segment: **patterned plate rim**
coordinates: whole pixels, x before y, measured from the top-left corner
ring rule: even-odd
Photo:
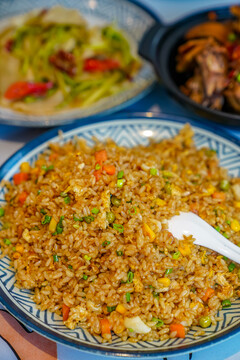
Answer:
[[[146,113],[123,113],[107,117],[101,123],[95,119],[90,120],[85,120],[80,125],[72,124],[55,128],[41,135],[25,145],[8,159],[0,168],[0,181],[11,172],[11,168],[19,162],[23,157],[28,155],[28,153],[53,139],[58,136],[58,131],[62,129],[64,137],[68,138],[78,131],[90,131],[91,128],[98,129],[105,126],[141,125],[163,125],[164,122],[169,124],[173,123],[181,128],[184,123],[190,123],[192,127],[200,131],[203,131],[209,135],[220,137],[222,141],[226,141],[235,147],[240,155],[240,141],[222,130],[213,128],[213,127],[201,124],[193,117],[190,118],[164,114],[156,114],[150,112]],[[173,355],[179,355],[204,349],[231,338],[240,331],[239,324],[234,325],[229,329],[220,334],[213,334],[209,339],[201,340],[195,345],[179,345],[176,350],[166,349],[162,352],[160,348],[140,350],[110,348],[84,342],[80,340],[68,339],[64,335],[58,334],[53,330],[41,325],[17,306],[13,302],[7,295],[7,291],[3,289],[2,281],[0,279],[0,301],[13,316],[21,322],[25,324],[34,331],[56,342],[90,353],[102,355],[106,354],[115,356],[136,357],[146,358],[147,357],[155,358],[156,355],[166,356],[170,354]]]

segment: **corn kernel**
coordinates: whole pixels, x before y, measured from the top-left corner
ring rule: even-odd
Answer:
[[[240,225],[238,220],[234,219],[233,221],[232,219],[231,225],[231,229],[235,232],[236,232],[240,231]]]
[[[50,222],[49,225],[49,231],[53,233],[55,232],[57,224],[57,221],[52,217]]]
[[[154,240],[156,236],[152,229],[145,223],[143,225],[143,229],[145,233],[149,236],[151,240]]]
[[[234,205],[236,208],[240,208],[240,201],[236,201],[235,200]]]
[[[150,192],[151,188],[151,185],[150,184],[146,184],[146,188],[145,186],[146,190],[146,191]]]
[[[155,202],[158,206],[163,207],[166,203],[166,201],[158,198],[155,200]]]
[[[173,172],[176,172],[178,168],[178,165],[177,164],[173,164],[172,167]]]
[[[35,165],[36,167],[40,167],[40,169],[43,164],[44,166],[44,160],[42,159],[38,159],[37,161],[36,159]]]
[[[14,252],[13,255],[14,260],[15,259],[19,259],[21,255],[19,252]]]
[[[205,265],[207,262],[207,258],[208,260],[206,253],[206,251],[204,251],[202,256],[201,259],[202,264]]]
[[[28,162],[24,162],[20,165],[20,169],[23,173],[24,172],[28,173],[29,172],[31,168]]]
[[[38,175],[40,173],[40,169],[37,167],[31,169],[31,173],[34,174]]]
[[[160,278],[159,277],[158,282],[165,287],[169,287],[169,286],[171,282],[169,278]]]
[[[135,292],[142,292],[144,288],[144,287],[142,283],[138,277],[134,277],[133,281],[134,287]]]
[[[213,271],[211,267],[208,275],[208,278],[211,278],[213,275]]]
[[[181,246],[180,244],[178,248],[179,250],[183,256],[186,256],[191,254],[191,249],[189,245],[185,243],[181,242]]]
[[[124,314],[126,311],[126,307],[125,309],[124,305],[120,304],[118,304],[116,308],[116,311],[120,313],[120,314]]]
[[[24,247],[21,245],[16,245],[16,252],[18,252],[22,254],[24,250]]]
[[[187,171],[188,176],[189,175],[193,174],[192,173],[192,172],[189,168]]]
[[[172,184],[172,193],[171,191],[172,195],[177,196],[181,196],[182,192],[181,188],[177,186]]]
[[[190,307],[192,309],[196,307],[199,307],[204,308],[204,305],[200,302],[191,302]]]
[[[68,186],[64,192],[64,193],[68,193],[70,191],[71,187],[72,186]]]
[[[215,188],[211,183],[207,188],[207,191],[202,194],[202,196],[209,196],[213,194],[216,190],[216,186]]]

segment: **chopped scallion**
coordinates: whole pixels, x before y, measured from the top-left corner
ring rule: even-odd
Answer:
[[[11,242],[7,237],[6,239],[5,237],[4,242],[6,245],[10,245],[11,243]]]
[[[103,248],[104,247],[108,246],[111,242],[109,241],[104,241],[102,244]]]
[[[118,172],[117,177],[118,179],[122,179],[124,175],[124,170],[123,172],[122,170]]]
[[[234,263],[230,263],[228,267],[229,271],[231,272],[235,269],[236,265]]]
[[[57,254],[54,254],[53,257],[54,262],[59,262],[59,259]]]
[[[6,211],[2,208],[0,208],[0,217],[4,216],[5,212]]]
[[[65,204],[69,204],[71,202],[71,198],[68,196],[67,195],[64,199]]]
[[[126,301],[129,302],[130,302],[130,300],[131,296],[129,292],[127,292],[126,295]]]
[[[133,282],[134,274],[132,271],[129,271],[127,275],[127,283],[132,283]]]
[[[116,308],[118,306],[107,306],[107,310],[109,313],[113,312]]]
[[[52,217],[48,215],[45,215],[45,217],[41,222],[43,225],[51,223],[50,222]]]
[[[123,256],[123,251],[119,250],[120,251],[116,251],[117,256]]]
[[[124,231],[124,226],[123,225],[114,223],[113,226],[113,228],[119,232],[119,233],[123,233]]]

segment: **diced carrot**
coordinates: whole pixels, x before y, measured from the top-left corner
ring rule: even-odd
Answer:
[[[15,185],[18,185],[27,180],[28,180],[28,173],[24,172],[20,172],[13,175],[13,180]]]
[[[185,330],[183,325],[179,323],[175,324],[171,324],[170,327],[170,332],[177,332],[177,335],[176,336],[180,338],[185,338]]]
[[[94,173],[93,173],[96,179],[96,181],[99,181],[101,177],[102,171],[100,170],[95,170]]]
[[[214,289],[210,288],[209,287],[206,291],[205,295],[202,297],[202,299],[204,302],[208,302],[207,301],[214,293],[215,292]]]
[[[63,302],[62,307],[63,321],[66,321],[68,319],[70,310],[70,307],[66,305],[65,305]]]
[[[114,175],[116,171],[116,167],[113,165],[103,165],[103,170],[105,170],[107,174],[112,175]]]
[[[100,165],[105,161],[107,160],[107,153],[105,149],[95,152],[95,156],[96,162],[100,164]]]
[[[102,319],[100,319],[101,329],[102,337],[105,334],[111,334],[111,328],[109,320],[106,318]]]
[[[23,192],[19,194],[19,199],[18,197],[19,202],[23,205],[28,195],[28,193],[24,191]]]
[[[49,161],[51,162],[57,159],[59,155],[60,154],[54,153],[52,153],[49,157]]]
[[[197,204],[193,203],[192,204],[191,202],[190,207],[191,212],[195,213],[197,216],[199,213],[199,212],[197,208]]]
[[[212,195],[213,198],[216,199],[220,200],[221,201],[225,201],[226,198],[226,194],[223,192],[214,192]]]

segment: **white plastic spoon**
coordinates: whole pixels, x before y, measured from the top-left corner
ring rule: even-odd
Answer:
[[[237,246],[223,236],[216,230],[206,222],[198,216],[191,212],[186,213],[184,212],[180,212],[180,215],[173,216],[168,222],[168,230],[172,233],[175,238],[181,239],[184,235],[188,236],[192,235],[195,239],[194,244],[203,246],[210,249],[215,251],[220,254],[225,256],[230,259],[240,264],[240,247]]]

